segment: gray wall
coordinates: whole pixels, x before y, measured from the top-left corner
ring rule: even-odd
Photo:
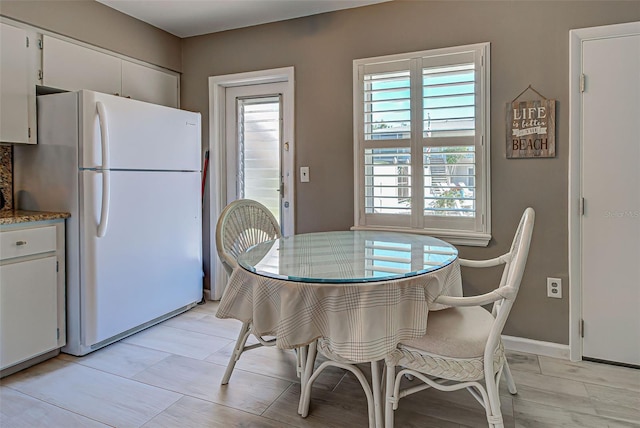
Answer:
[[[567,221],[569,74],[569,30],[574,29],[640,20],[640,2],[634,1],[536,1],[397,1],[215,34],[183,39],[182,107],[203,113],[203,145],[208,142],[208,76],[290,66],[295,66],[296,109],[295,113],[296,167],[307,165],[311,168],[311,183],[296,184],[297,232],[347,230],[353,223],[352,60],[360,58],[491,41],[491,155],[493,238],[488,248],[460,247],[461,256],[471,258],[489,258],[507,251],[520,216],[527,205],[536,208],[537,219],[527,268],[520,293],[504,334],[564,344],[568,344],[568,248]],[[557,99],[557,158],[506,160],[505,155],[505,105],[530,84],[548,98]],[[497,284],[498,273],[491,271],[472,277],[466,275],[465,294],[487,292]],[[546,298],[546,276],[562,278],[566,296],[562,300]]]
[[[568,31],[572,29],[640,20],[640,2],[636,1],[537,1],[396,1],[371,6],[181,40],[163,31],[90,0],[72,1],[13,1],[1,0],[0,14],[64,35],[183,73],[181,83],[183,108],[201,112],[203,116],[203,146],[208,144],[208,76],[290,66],[296,67],[296,166],[311,166],[311,183],[297,184],[297,231],[346,230],[353,224],[352,60],[359,58],[489,41],[492,53],[492,137],[491,146],[493,238],[488,248],[460,247],[462,257],[485,258],[496,256],[507,250],[519,217],[526,206],[535,207],[537,214],[536,227],[522,288],[506,329],[505,334],[568,344],[567,168],[568,154],[568,66],[569,62]],[[549,98],[557,98],[557,157],[553,159],[509,160],[505,158],[505,105],[529,84]],[[497,280],[497,273],[492,271],[472,278],[466,274],[465,293],[470,294],[491,290]],[[565,287],[565,299],[546,299],[546,276],[562,277]],[[205,247],[205,262],[210,257]]]
[[[39,1],[31,0],[0,0],[0,14],[7,17],[53,32],[156,65],[181,72],[181,45],[180,38],[115,10],[93,0],[56,1],[52,0]]]

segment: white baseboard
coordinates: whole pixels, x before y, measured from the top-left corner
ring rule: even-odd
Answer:
[[[569,360],[570,358],[570,352],[569,345],[560,344],[517,337],[503,335],[502,338],[503,343],[506,349],[512,351],[528,353],[550,357]]]

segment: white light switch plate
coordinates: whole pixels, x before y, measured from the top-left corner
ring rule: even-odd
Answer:
[[[309,167],[300,167],[300,181],[303,182],[308,182],[310,181],[309,174]]]

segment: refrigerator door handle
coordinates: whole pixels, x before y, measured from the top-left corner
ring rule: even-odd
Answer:
[[[109,159],[109,136],[107,124],[108,121],[106,111],[103,103],[98,101],[96,104],[100,128],[102,159],[102,167],[97,170],[102,173],[102,187],[101,210],[100,219],[97,230],[97,236],[100,238],[105,236],[107,230],[109,214],[110,194],[110,175],[109,168],[110,164]]]
[[[110,169],[110,158],[109,141],[108,122],[108,118],[106,110],[104,105],[101,101],[96,102],[98,118],[100,127],[101,144],[102,164],[100,169],[105,170]]]
[[[102,189],[101,208],[100,221],[98,225],[97,232],[97,237],[100,238],[104,237],[106,235],[109,217],[110,203],[110,171],[108,170],[101,171],[102,177]]]

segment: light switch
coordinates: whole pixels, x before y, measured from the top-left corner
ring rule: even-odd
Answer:
[[[310,181],[309,172],[309,167],[300,167],[300,178],[301,182],[308,182]]]

